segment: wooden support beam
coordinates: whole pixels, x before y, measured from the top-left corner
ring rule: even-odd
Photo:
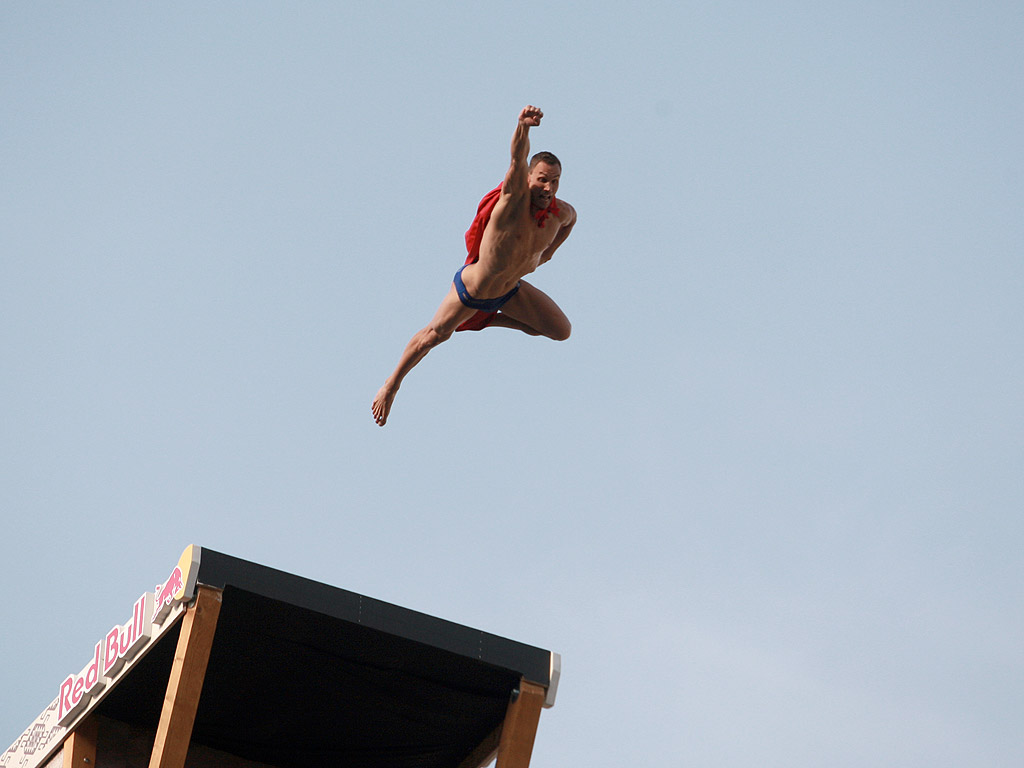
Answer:
[[[73,731],[65,740],[63,746],[62,763],[65,768],[95,768],[96,762],[96,746],[98,731],[98,723],[95,717],[90,715],[77,724]]]
[[[500,740],[500,736],[502,731],[502,726],[498,725],[483,741],[475,747],[459,765],[458,768],[480,768],[490,763],[495,757]]]
[[[509,704],[498,744],[496,768],[528,768],[530,761],[541,712],[545,697],[545,689],[541,686],[522,679],[519,694]]]
[[[200,585],[195,602],[187,610],[183,619],[151,756],[149,768],[184,768],[199,700],[208,663],[221,605],[221,591]]]

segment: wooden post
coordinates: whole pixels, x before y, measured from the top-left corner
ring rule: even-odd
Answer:
[[[98,723],[95,717],[90,715],[77,724],[74,730],[63,743],[62,765],[66,768],[95,768],[96,762],[96,746],[98,730]]]
[[[545,690],[542,686],[528,682],[524,678],[520,684],[519,695],[509,703],[498,746],[496,768],[528,768],[531,756],[542,707],[545,699]]]
[[[480,768],[490,763],[495,757],[500,740],[500,735],[503,727],[499,724],[482,742],[475,747],[459,765],[458,768]]]
[[[184,768],[185,762],[219,614],[222,596],[221,591],[200,585],[195,603],[188,608],[183,619],[151,756],[149,768]]]

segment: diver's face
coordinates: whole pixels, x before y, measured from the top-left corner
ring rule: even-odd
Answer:
[[[558,188],[561,170],[560,166],[541,161],[537,163],[530,171],[528,181],[531,197],[531,204],[538,209],[546,209],[554,200]]]

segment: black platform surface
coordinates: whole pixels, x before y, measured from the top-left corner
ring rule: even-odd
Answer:
[[[203,548],[199,559],[198,584],[223,589],[223,600],[193,732],[193,741],[240,757],[285,768],[316,763],[362,768],[454,768],[502,722],[509,702],[522,677],[548,688],[555,655],[547,651]],[[97,713],[132,725],[156,729],[179,631],[169,632],[99,705]]]

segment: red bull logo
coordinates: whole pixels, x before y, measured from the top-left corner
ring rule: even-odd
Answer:
[[[92,659],[78,674],[69,675],[60,686],[57,704],[58,724],[66,727],[109,687],[154,636],[163,630],[168,616],[174,608],[190,598],[194,589],[199,553],[199,547],[189,546],[165,582],[156,586],[154,593],[145,593],[135,602],[131,619],[123,625],[114,626],[95,647]]]
[[[180,566],[174,569],[166,582],[162,585],[157,585],[152,619],[157,622],[161,621],[175,601],[179,596],[179,592],[184,592],[184,583],[182,571]]]

